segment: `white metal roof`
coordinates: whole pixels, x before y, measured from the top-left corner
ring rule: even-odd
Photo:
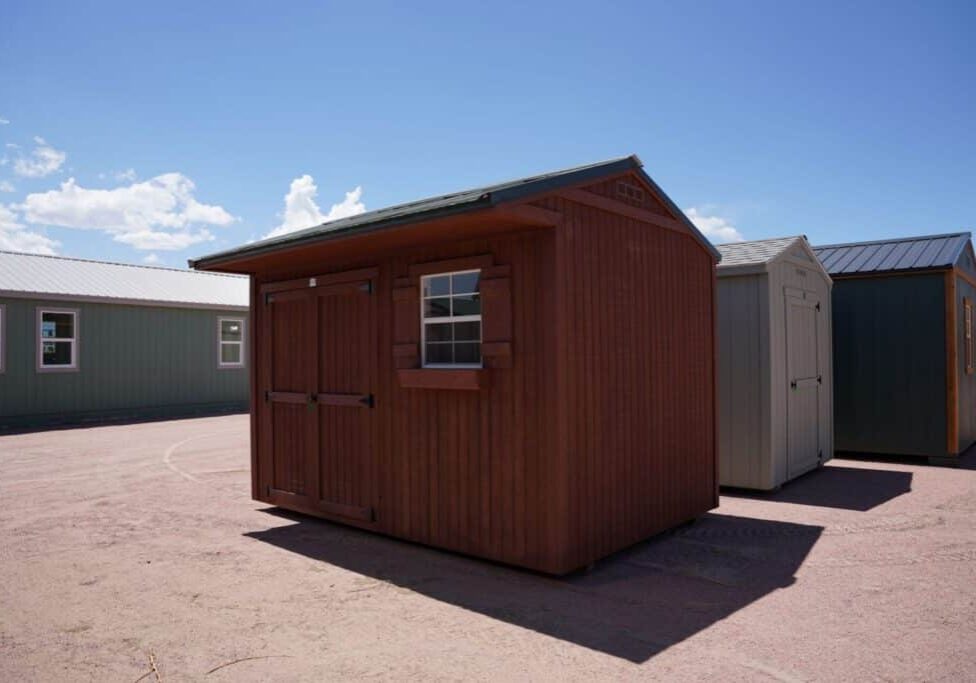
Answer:
[[[0,251],[0,296],[6,296],[104,302],[108,303],[171,306],[191,308],[213,308],[236,309],[247,308],[249,301],[249,282],[246,276],[87,260],[81,259]]]

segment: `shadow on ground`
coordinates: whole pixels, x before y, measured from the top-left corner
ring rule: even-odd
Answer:
[[[598,563],[591,573],[554,578],[471,559],[273,508],[266,511],[293,520],[294,524],[245,534],[251,538],[493,618],[634,662],[643,662],[766,595],[795,583],[794,575],[823,531],[823,527],[708,513],[693,525],[652,539]]]
[[[813,471],[783,485],[782,489],[766,493],[735,489],[722,489],[722,495],[727,496],[762,499],[767,501],[846,509],[854,511],[867,511],[910,491],[913,476],[911,472],[830,465]]]

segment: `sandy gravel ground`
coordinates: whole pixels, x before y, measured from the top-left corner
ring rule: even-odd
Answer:
[[[150,670],[151,652],[162,680],[474,679],[835,680],[976,680],[976,465],[969,455],[963,469],[936,468],[914,463],[839,460],[767,497],[723,496],[721,508],[688,528],[654,539],[599,564],[591,574],[558,580],[473,560],[270,509],[249,499],[247,416],[214,418],[0,436],[0,680],[134,681]]]

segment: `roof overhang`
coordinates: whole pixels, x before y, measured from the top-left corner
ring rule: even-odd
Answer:
[[[90,303],[114,305],[173,308],[195,310],[237,311],[244,312],[249,310],[249,305],[225,305],[209,303],[169,301],[162,300],[136,299],[82,295],[64,294],[49,292],[33,292],[0,290],[0,298],[17,299],[25,299],[43,301],[78,303]]]
[[[650,177],[643,170],[641,160],[635,155],[609,161],[468,192],[458,193],[383,209],[213,254],[188,261],[190,268],[223,272],[254,273],[275,261],[274,255],[288,252],[290,265],[299,266],[304,251],[314,252],[314,257],[333,256],[348,249],[401,248],[423,244],[448,237],[454,240],[520,228],[553,227],[560,222],[561,214],[534,206],[528,202],[561,189],[593,183],[597,180],[635,172],[717,262],[722,258],[716,249]]]

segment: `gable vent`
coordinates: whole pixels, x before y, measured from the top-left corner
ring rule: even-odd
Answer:
[[[616,184],[616,193],[619,198],[628,203],[638,206],[642,206],[644,202],[644,190],[632,184],[620,181]]]

